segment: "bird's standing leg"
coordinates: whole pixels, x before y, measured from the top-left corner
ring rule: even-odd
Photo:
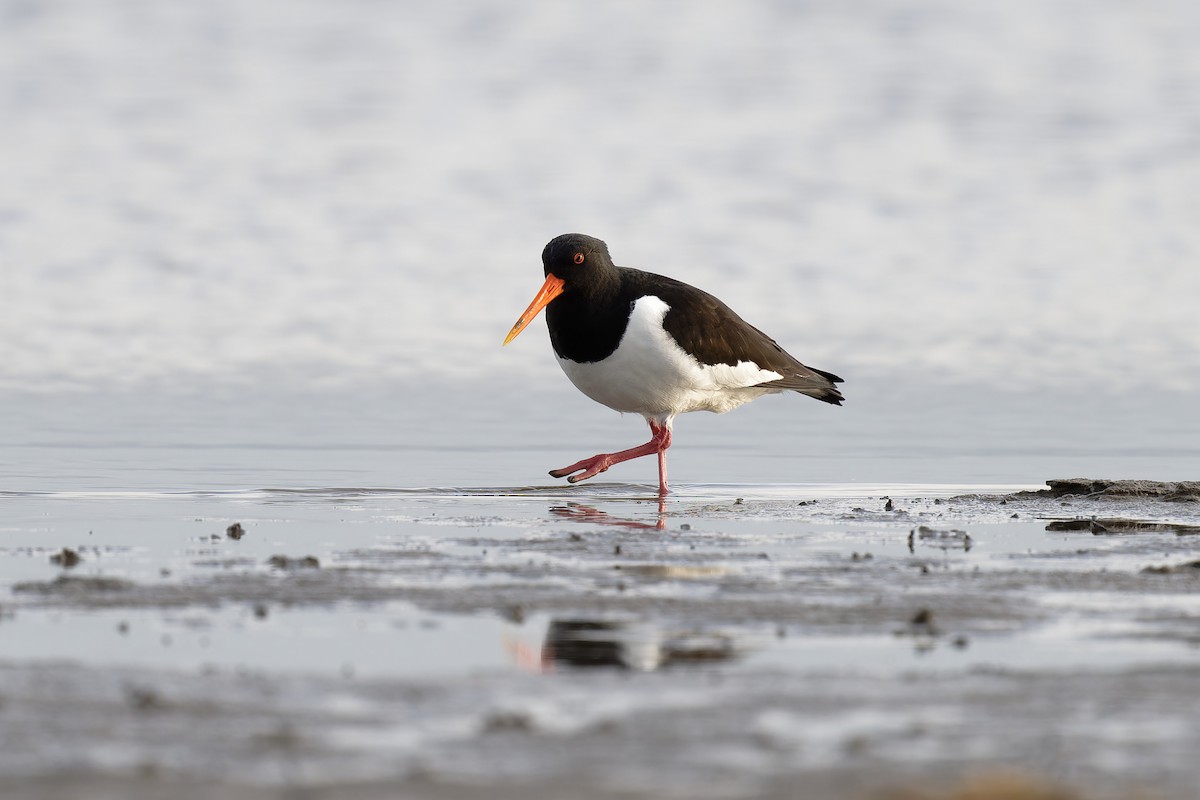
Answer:
[[[593,477],[619,463],[636,458],[657,453],[659,457],[660,494],[667,494],[665,452],[671,443],[670,423],[659,425],[651,420],[652,439],[648,442],[639,446],[615,453],[607,454],[599,454],[563,468],[549,471],[550,476],[558,478],[567,477],[568,482],[575,483]]]
[[[659,496],[663,497],[668,494],[666,458],[666,452],[671,443],[672,436],[669,422],[660,426],[653,421],[649,422],[652,432],[652,441],[657,440],[661,443],[658,450],[659,484]]]

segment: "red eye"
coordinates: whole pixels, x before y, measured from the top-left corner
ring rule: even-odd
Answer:
[[[585,259],[584,254],[580,252],[574,253],[573,259],[574,263],[578,265],[583,263]]]

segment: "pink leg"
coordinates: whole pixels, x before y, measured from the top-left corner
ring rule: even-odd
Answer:
[[[670,443],[670,432],[668,431],[666,437],[668,442],[658,452],[659,484],[659,495],[664,496],[668,494],[666,456],[666,451]]]
[[[671,445],[671,431],[669,425],[659,425],[651,421],[652,439],[645,444],[616,453],[600,454],[580,461],[567,467],[550,471],[552,477],[567,477],[568,482],[575,483],[593,477],[619,463],[636,458],[657,453],[659,457],[659,493],[664,496],[667,492],[665,451]]]

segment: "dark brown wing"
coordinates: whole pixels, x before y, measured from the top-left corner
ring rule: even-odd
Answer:
[[[779,373],[783,378],[760,385],[795,391],[829,403],[840,405],[844,398],[834,383],[842,382],[841,378],[828,372],[811,368],[798,361],[764,333],[744,320],[719,299],[694,287],[667,277],[628,269],[637,275],[630,276],[641,292],[658,296],[671,308],[664,317],[663,326],[680,346],[704,364],[725,364],[733,366],[740,362],[752,361],[762,368]]]

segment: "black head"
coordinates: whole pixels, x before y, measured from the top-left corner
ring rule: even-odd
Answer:
[[[573,285],[585,284],[615,269],[606,244],[602,240],[582,234],[572,233],[558,236],[549,242],[544,249],[542,256],[545,276],[552,274],[564,281],[568,289]]]
[[[517,336],[541,310],[562,297],[547,313],[575,315],[586,312],[589,306],[614,295],[619,289],[620,273],[613,264],[605,242],[582,234],[564,234],[550,241],[543,251],[545,282],[526,310],[516,322],[504,340],[505,345]]]

